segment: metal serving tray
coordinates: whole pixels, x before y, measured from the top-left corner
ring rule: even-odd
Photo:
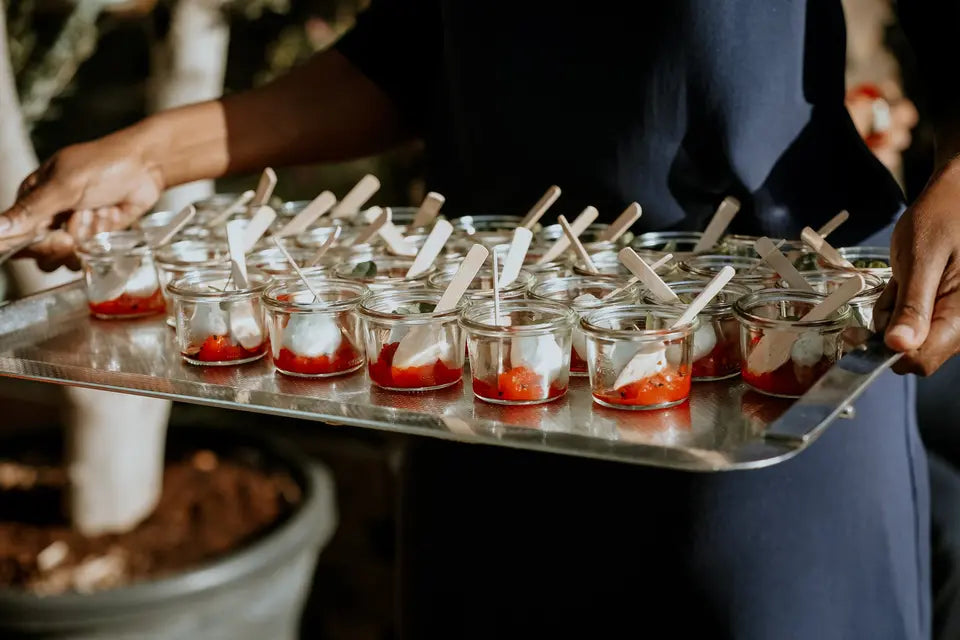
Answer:
[[[294,379],[275,373],[269,359],[236,367],[195,367],[182,362],[172,332],[161,316],[135,321],[103,321],[90,318],[83,284],[73,283],[0,307],[0,376],[103,389],[226,408],[418,435],[687,470],[708,471],[754,468],[775,464],[796,455],[829,425],[894,357],[875,341],[862,351],[849,354],[805,397],[795,402],[770,398],[747,390],[739,380],[695,384],[689,404],[662,411],[617,411],[593,404],[586,378],[573,378],[567,397],[549,404],[526,407],[501,407],[474,400],[468,380],[444,391],[416,394],[385,392],[372,387],[365,372],[326,380]]]

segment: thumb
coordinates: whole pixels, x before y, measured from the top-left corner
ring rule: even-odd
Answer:
[[[896,302],[885,336],[885,342],[892,349],[899,351],[911,351],[919,348],[925,341],[929,331],[934,305],[942,275],[946,265],[946,261],[936,257],[919,260],[912,255],[896,277],[898,282]]]

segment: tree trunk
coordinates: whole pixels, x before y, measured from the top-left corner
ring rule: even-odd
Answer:
[[[64,418],[70,444],[68,466],[72,487],[69,507],[74,526],[87,535],[123,531],[134,527],[154,509],[161,491],[165,434],[170,405],[167,401],[68,387]],[[5,1],[0,0],[0,211],[14,202],[19,184],[37,165],[37,159],[24,124],[10,61],[7,38]],[[32,261],[18,260],[9,263],[25,294],[58,285],[77,278],[77,274],[65,269],[49,274],[41,272]]]
[[[221,0],[177,0],[172,10],[169,29],[165,39],[153,43],[151,55],[152,70],[150,105],[152,112],[216,98],[222,95],[229,41],[229,26],[224,14]],[[158,206],[165,209],[178,210],[191,203],[214,194],[213,180],[204,180],[176,187],[165,193]]]

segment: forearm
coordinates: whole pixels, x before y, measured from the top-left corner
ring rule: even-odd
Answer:
[[[219,177],[228,173],[248,173],[269,165],[277,166],[304,163],[346,160],[382,151],[410,136],[401,125],[400,116],[387,96],[337,52],[332,50],[317,56],[308,63],[264,87],[212,101],[166,111],[149,118],[127,131],[136,138],[144,160],[160,174],[166,187],[201,179]]]

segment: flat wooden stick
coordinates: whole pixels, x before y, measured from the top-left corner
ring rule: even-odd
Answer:
[[[728,265],[722,268],[708,283],[674,323],[672,329],[692,322],[699,314],[720,292],[733,277],[736,272],[734,268]]]
[[[266,205],[273,194],[277,181],[277,177],[275,171],[271,168],[267,166],[262,173],[254,196],[251,202],[252,206],[257,206]]]
[[[151,248],[157,248],[167,244],[193,219],[197,212],[196,208],[192,205],[188,205],[179,212],[174,218],[162,231],[157,239],[151,244]]]
[[[555,185],[550,187],[527,214],[521,222],[520,226],[530,229],[532,229],[539,220],[561,195],[561,191],[559,187]]]
[[[792,263],[774,244],[769,238],[761,237],[754,244],[754,248],[758,255],[768,264],[788,283],[791,288],[811,292],[816,291],[799,272]]]
[[[249,285],[246,263],[245,234],[246,229],[243,220],[234,220],[228,222],[226,226],[228,246],[231,263],[231,278],[238,289],[247,289]]]
[[[526,228],[522,227],[518,227],[514,231],[511,243],[508,251],[504,260],[502,271],[499,278],[499,283],[501,287],[507,287],[515,281],[519,274],[523,265],[527,252],[533,236],[533,232]]]
[[[413,218],[410,224],[411,228],[427,227],[437,216],[441,208],[445,202],[444,196],[435,192],[429,192],[426,196]]]
[[[749,355],[747,365],[750,370],[760,374],[776,370],[790,359],[792,346],[799,336],[796,331],[779,331],[767,330]],[[857,274],[847,280],[801,318],[800,322],[812,322],[826,319],[851,299],[860,293],[864,284],[862,276]]]
[[[435,261],[442,251],[453,231],[453,227],[451,223],[445,220],[439,220],[434,226],[407,272],[404,278],[409,279],[415,277],[427,271]]]
[[[564,216],[560,214],[558,221],[565,235],[577,254],[588,270],[593,273],[599,273],[589,254],[577,236]]]
[[[212,228],[219,227],[227,222],[231,216],[238,212],[249,204],[253,199],[256,193],[252,190],[247,190],[229,205],[219,214],[206,223],[207,228]]]
[[[362,206],[380,189],[380,182],[376,177],[371,174],[367,174],[351,189],[335,207],[331,213],[333,218],[351,217],[357,214]]]
[[[337,226],[322,244],[314,255],[308,266],[313,267],[317,265],[323,257],[336,242],[339,238],[343,227]]]
[[[292,219],[285,224],[275,235],[279,237],[295,236],[303,232],[318,219],[330,210],[336,203],[336,197],[329,191],[323,191]]]
[[[592,206],[588,206],[580,213],[570,226],[572,230],[577,237],[585,231],[587,227],[595,221],[599,214],[596,208]],[[570,241],[564,233],[537,261],[536,264],[543,264],[555,260],[567,250],[570,246]]]
[[[818,233],[821,237],[826,238],[841,225],[848,220],[850,214],[847,210],[842,210],[818,230]]]
[[[741,204],[736,198],[729,196],[722,201],[713,217],[694,248],[692,253],[699,253],[704,252],[714,247],[723,235],[726,229],[740,208]]]
[[[638,276],[632,276],[624,285],[612,291],[600,298],[601,302],[602,301],[612,298],[621,293],[628,288],[642,281]],[[673,253],[669,253],[648,266],[654,271],[658,268],[673,258]]]
[[[827,263],[841,268],[850,269],[855,269],[854,265],[840,255],[838,251],[827,242],[815,231],[811,227],[806,227],[802,230],[801,237],[802,241],[815,252],[821,256]]]
[[[384,225],[391,220],[391,213],[390,208],[383,208],[372,222],[358,233],[353,242],[353,246],[363,244],[369,242],[375,236],[376,236]]]
[[[245,253],[249,253],[265,233],[276,218],[276,212],[272,207],[266,206],[260,206],[254,215],[245,226],[244,239],[244,249]]]
[[[455,308],[489,255],[489,251],[481,245],[475,243],[468,252],[450,283],[448,284],[435,308],[435,313],[441,313],[449,311]]]
[[[674,304],[680,302],[679,298],[672,290],[638,254],[631,247],[626,247],[618,253],[619,259],[650,291],[661,303],[668,304]]]
[[[620,215],[617,219],[598,236],[598,241],[604,241],[615,242],[642,216],[642,209],[638,203],[632,202]]]

